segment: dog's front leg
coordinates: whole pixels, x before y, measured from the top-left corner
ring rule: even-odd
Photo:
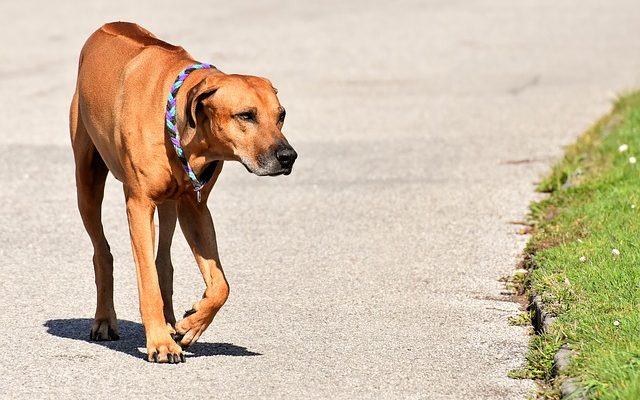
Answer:
[[[228,298],[229,288],[219,258],[213,221],[205,202],[197,204],[191,197],[180,201],[178,205],[178,216],[180,225],[185,237],[191,248],[206,285],[202,299],[194,304],[192,310],[187,311],[184,318],[176,324],[176,330],[180,338],[179,344],[184,347],[195,343],[211,322],[218,311]]]
[[[184,355],[181,349],[171,337],[163,313],[163,305],[157,272],[154,260],[154,237],[153,216],[155,209],[155,204],[148,199],[131,196],[127,193],[127,213],[130,231],[133,255],[136,266],[140,309],[146,335],[146,341],[149,361],[175,363],[184,361]]]

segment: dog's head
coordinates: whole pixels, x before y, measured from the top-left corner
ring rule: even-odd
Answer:
[[[187,99],[186,117],[190,127],[197,130],[214,156],[219,159],[240,161],[249,171],[257,175],[271,175],[290,174],[297,155],[282,133],[282,129],[285,117],[285,110],[280,104],[276,94],[276,90],[268,80],[259,77],[239,75],[208,75],[188,92]]]

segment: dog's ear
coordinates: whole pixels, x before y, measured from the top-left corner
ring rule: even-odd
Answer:
[[[218,88],[218,84],[217,80],[208,77],[203,79],[188,92],[186,104],[186,115],[188,124],[191,128],[195,128],[197,123],[197,117],[196,115],[203,99],[214,94]]]

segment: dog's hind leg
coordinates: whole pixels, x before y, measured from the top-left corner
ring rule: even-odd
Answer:
[[[78,206],[84,226],[91,240],[94,250],[93,261],[97,294],[97,304],[94,322],[91,327],[90,339],[95,340],[119,340],[119,332],[113,300],[113,259],[109,245],[104,234],[101,219],[101,208],[108,169],[90,138],[77,110],[77,99],[74,95],[71,113],[71,138],[76,166],[75,170]]]
[[[163,303],[163,308],[164,316],[171,334],[175,334],[175,326],[176,320],[174,312],[172,300],[173,290],[173,274],[174,270],[171,260],[171,255],[170,250],[177,220],[176,201],[166,201],[158,205],[159,232],[158,249],[155,261]]]

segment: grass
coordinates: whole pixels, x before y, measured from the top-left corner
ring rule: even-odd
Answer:
[[[565,375],[580,379],[591,399],[640,399],[640,163],[629,162],[632,156],[640,158],[640,92],[624,96],[617,101],[611,113],[598,122],[567,150],[564,158],[540,185],[539,190],[551,193],[548,198],[531,206],[531,221],[534,227],[534,233],[526,249],[526,258],[530,272],[525,283],[529,290],[541,295],[547,310],[558,317],[549,331],[533,338],[527,355],[528,365],[526,369],[512,372],[512,376],[538,379],[545,383],[544,397],[559,398],[559,385],[566,376],[553,376],[553,355],[564,342],[576,353]],[[621,153],[619,148],[624,144],[629,148]],[[611,253],[617,248],[619,255]]]
[[[510,325],[517,326],[528,326],[532,325],[531,312],[523,312],[516,316],[509,317],[508,321]]]

